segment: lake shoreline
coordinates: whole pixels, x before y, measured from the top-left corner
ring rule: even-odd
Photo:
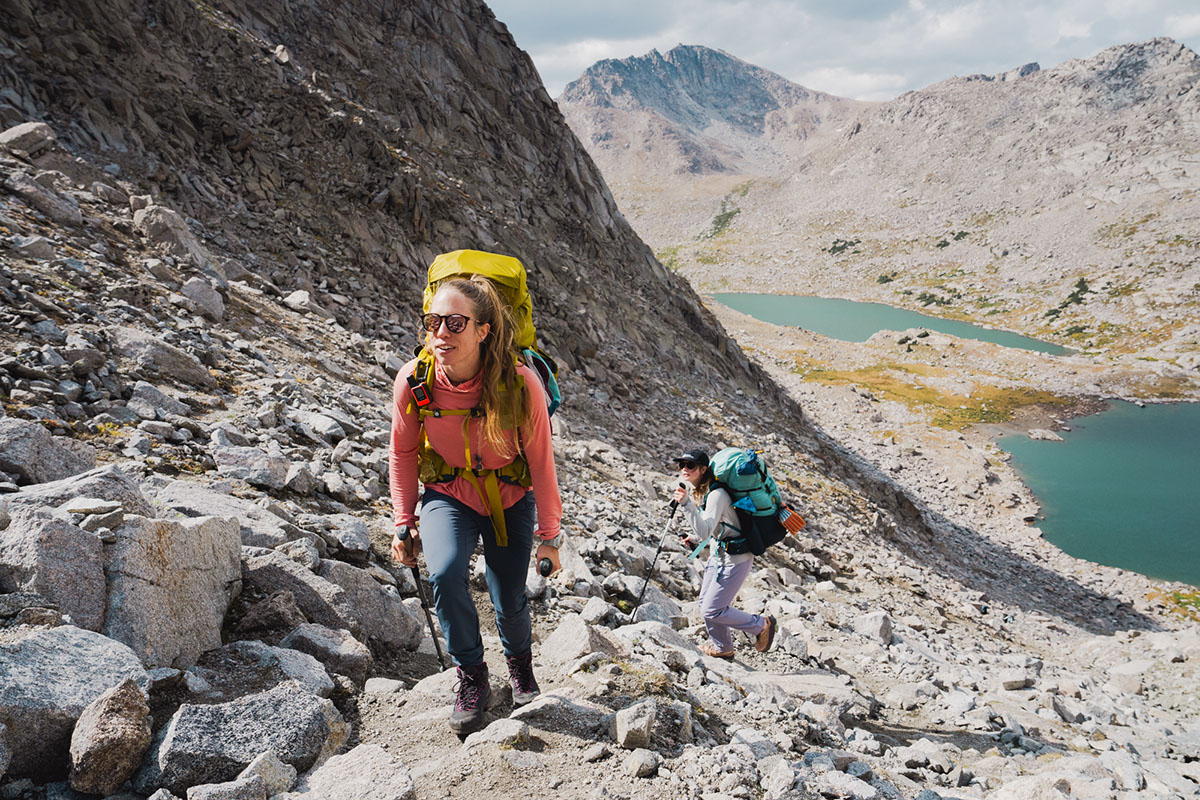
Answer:
[[[1104,364],[1080,354],[1064,363],[1055,357],[936,334],[920,340],[933,345],[934,363],[944,363],[969,385],[971,365],[985,365],[991,373],[1008,368],[1005,385],[1035,387],[1065,399],[1066,403],[1036,403],[1017,407],[1010,421],[972,424],[960,430],[934,427],[931,414],[855,385],[832,385],[806,379],[796,371],[797,360],[827,362],[840,369],[892,362],[909,355],[898,345],[903,336],[878,335],[866,343],[846,343],[799,329],[761,322],[715,302],[708,306],[743,349],[793,395],[818,427],[899,488],[918,498],[938,515],[1085,585],[1103,585],[1139,603],[1156,594],[1196,591],[1190,584],[1155,579],[1123,568],[1112,567],[1072,556],[1045,538],[1035,522],[1042,517],[1042,504],[996,441],[996,434],[1027,437],[1032,429],[1067,430],[1074,419],[1101,413],[1117,400],[1152,402],[1144,393],[1163,369],[1162,364]],[[1200,395],[1200,387],[1189,387],[1186,397],[1154,398],[1166,402],[1195,401]]]

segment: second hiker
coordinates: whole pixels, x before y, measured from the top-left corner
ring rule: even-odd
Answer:
[[[700,646],[705,655],[732,660],[735,650],[733,631],[742,631],[755,636],[755,648],[762,653],[771,647],[777,623],[774,617],[751,614],[732,606],[737,594],[750,572],[754,558],[738,526],[739,521],[728,491],[715,480],[707,453],[693,448],[674,459],[680,470],[680,477],[690,485],[690,491],[681,486],[674,491],[674,499],[686,513],[694,532],[685,539],[688,545],[699,549],[706,544],[710,546],[710,555],[705,567],[699,600],[709,642]]]
[[[421,321],[426,337],[422,354],[399,370],[394,385],[390,450],[390,484],[396,526],[411,528],[407,540],[393,539],[392,551],[400,562],[414,567],[418,549],[424,551],[436,609],[448,651],[457,666],[459,684],[449,726],[461,734],[480,726],[490,691],[478,616],[469,588],[472,555],[482,539],[487,582],[516,705],[530,702],[540,691],[533,673],[530,608],[524,590],[534,541],[539,542],[537,559],[548,558],[558,568],[557,544],[561,511],[545,392],[535,372],[517,360],[513,346],[514,326],[508,306],[489,279],[479,276],[441,280]],[[418,482],[424,486],[417,534]]]

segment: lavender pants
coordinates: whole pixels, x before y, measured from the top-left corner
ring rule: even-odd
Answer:
[[[708,635],[713,645],[723,651],[734,650],[732,631],[737,630],[756,635],[762,630],[765,620],[763,616],[751,614],[731,606],[738,592],[752,569],[753,559],[749,559],[739,564],[734,564],[718,555],[713,555],[707,560],[700,594],[701,610]]]

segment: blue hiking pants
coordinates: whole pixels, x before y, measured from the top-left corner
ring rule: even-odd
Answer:
[[[458,500],[426,487],[420,511],[420,534],[437,614],[444,634],[447,650],[456,664],[465,667],[484,662],[484,649],[480,631],[478,613],[470,593],[469,583],[472,556],[481,538],[483,543],[487,582],[505,655],[516,656],[530,654],[532,646],[530,611],[525,592],[535,521],[535,505],[532,491],[504,511],[508,538],[507,547],[497,546],[490,516],[479,514]]]

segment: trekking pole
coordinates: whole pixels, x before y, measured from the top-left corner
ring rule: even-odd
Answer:
[[[447,668],[440,644],[421,579],[419,565],[412,565],[411,569],[417,588],[419,599],[431,633],[439,663],[443,671]],[[396,532],[396,538],[402,542],[407,541],[411,533],[407,526],[402,526]]]
[[[678,501],[672,500],[669,507],[669,512],[659,545],[656,551],[643,585],[642,589],[637,600],[629,613],[631,621],[634,614],[641,603],[647,588],[658,558],[665,544],[668,535],[670,531],[671,523],[678,506]],[[686,488],[684,483],[680,481],[679,488]]]

